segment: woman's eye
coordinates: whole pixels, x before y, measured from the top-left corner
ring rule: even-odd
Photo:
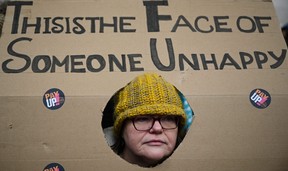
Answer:
[[[151,120],[151,118],[149,117],[139,117],[134,119],[136,120],[134,121],[139,122],[146,122]]]
[[[166,116],[168,117],[164,117],[160,120],[164,121],[168,121],[169,122],[173,121],[174,122],[176,120],[174,116]]]

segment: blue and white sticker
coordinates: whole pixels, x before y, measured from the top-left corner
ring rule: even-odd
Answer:
[[[62,107],[65,101],[65,96],[63,92],[59,89],[55,88],[52,88],[45,92],[45,94],[43,96],[43,102],[46,108],[51,109],[49,110],[54,110],[58,109]]]
[[[58,163],[50,163],[50,164],[46,166],[43,170],[44,171],[65,171],[63,166]]]
[[[263,89],[258,88],[251,91],[250,96],[250,101],[254,107],[261,109],[267,108],[270,105],[271,101],[271,96],[267,91]]]

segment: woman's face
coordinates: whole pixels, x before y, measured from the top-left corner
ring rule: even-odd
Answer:
[[[124,124],[122,136],[125,142],[125,145],[122,157],[131,163],[140,165],[145,167],[154,165],[158,163],[163,159],[168,156],[172,153],[174,149],[176,144],[178,131],[178,127],[174,129],[163,129],[158,120],[155,121],[151,129],[146,131],[139,131],[134,128],[132,120],[126,120],[128,121]]]

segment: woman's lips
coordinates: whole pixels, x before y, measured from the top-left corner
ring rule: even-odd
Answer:
[[[143,144],[147,144],[153,146],[159,146],[167,143],[163,142],[165,141],[159,140],[151,140],[147,141]]]

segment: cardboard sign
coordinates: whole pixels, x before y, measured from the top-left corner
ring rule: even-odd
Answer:
[[[159,170],[173,170],[177,169],[190,170],[288,170],[288,119],[287,100],[288,88],[287,67],[287,50],[273,6],[272,2],[263,0],[243,1],[217,0],[181,0],[143,1],[127,0],[117,1],[69,0],[51,1],[33,0],[35,1],[14,1],[9,3],[0,44],[0,61],[1,65],[0,78],[0,166],[1,170],[69,170],[109,170],[144,169],[138,166],[128,163],[113,152],[108,145],[101,127],[102,111],[111,96],[138,75],[148,72],[155,72],[161,75],[183,93],[189,102],[196,116],[184,140],[169,159],[152,169]]]

